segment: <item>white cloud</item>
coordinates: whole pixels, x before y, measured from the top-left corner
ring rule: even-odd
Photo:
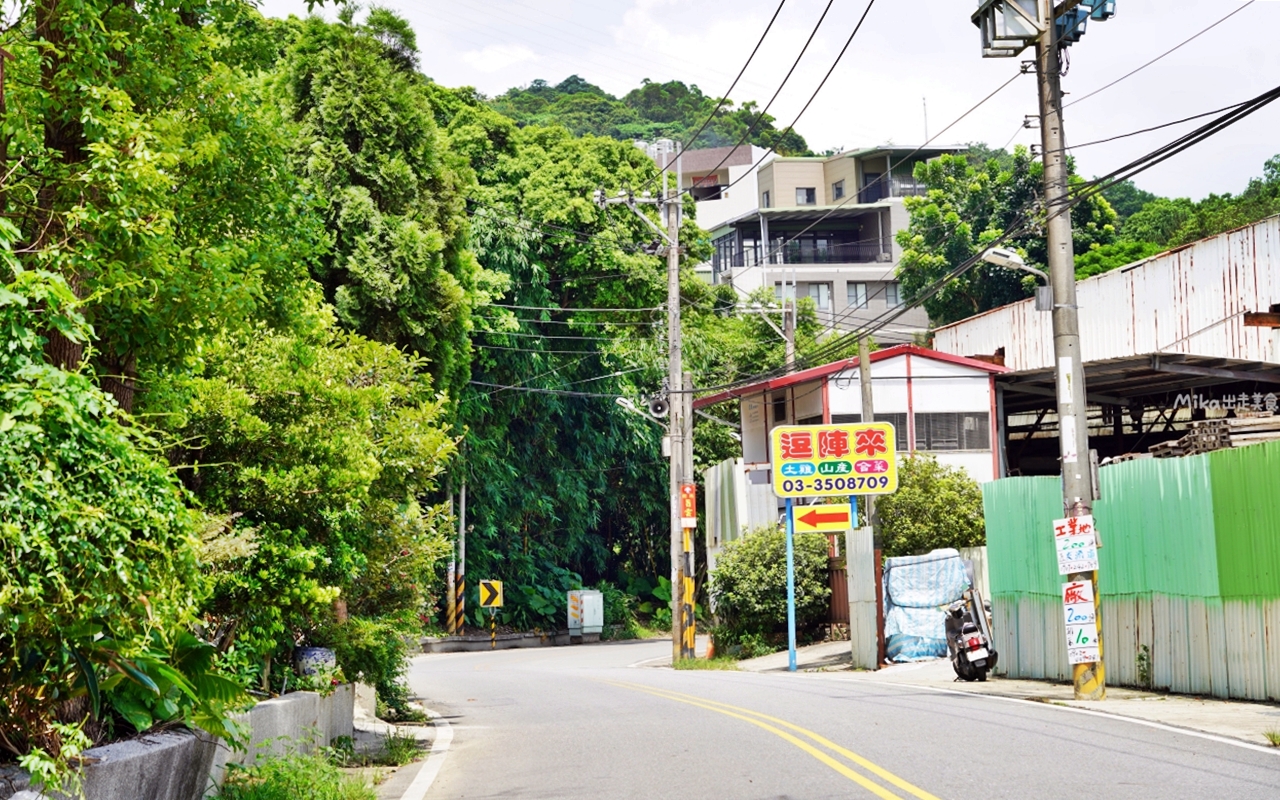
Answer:
[[[468,51],[462,55],[462,60],[475,69],[484,73],[491,73],[498,72],[514,65],[527,62],[535,62],[540,60],[537,54],[529,48],[522,45],[511,45],[495,44],[487,46],[480,50]]]

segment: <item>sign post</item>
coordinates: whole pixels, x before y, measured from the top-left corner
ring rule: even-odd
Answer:
[[[798,527],[803,532],[845,530],[853,526],[854,496],[889,494],[898,488],[895,428],[887,422],[861,424],[777,427],[772,430],[772,480],[775,496],[785,498],[788,649],[788,670],[794,672],[797,668],[795,612],[794,536]],[[850,504],[809,506],[797,512],[794,499],[835,497],[849,496]]]
[[[496,648],[496,608],[503,607],[503,585],[501,581],[487,580],[481,580],[479,585],[480,607],[489,609],[491,634],[491,650]]]

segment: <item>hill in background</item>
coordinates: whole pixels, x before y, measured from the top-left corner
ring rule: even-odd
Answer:
[[[774,147],[781,155],[808,155],[810,151],[803,137],[793,131],[781,131],[774,126],[775,119],[767,114],[761,117],[757,103],[750,101],[736,107],[729,100],[715,114],[714,119],[692,144],[687,138],[699,129],[716,108],[719,98],[707,96],[696,86],[677,81],[655,83],[647,80],[620,99],[575,74],[553,86],[542,80],[535,80],[527,88],[514,88],[490,100],[491,107],[522,124],[561,125],[578,135],[592,134],[621,140],[671,138],[699,148],[735,145],[747,134],[747,142],[767,148]]]

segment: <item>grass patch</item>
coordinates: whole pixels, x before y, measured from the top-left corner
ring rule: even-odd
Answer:
[[[336,767],[320,756],[291,755],[282,757],[260,758],[252,766],[229,765],[226,780],[217,797],[221,800],[318,800],[377,800],[376,792],[361,781],[346,776]]]
[[[377,762],[390,766],[401,766],[411,763],[419,758],[423,752],[423,745],[412,732],[401,732],[393,729],[383,740],[383,750]]]
[[[674,668],[678,670],[705,670],[738,671],[738,663],[734,658],[725,656],[708,659],[681,659],[674,662]]]
[[[1272,747],[1280,747],[1280,730],[1272,729],[1264,732],[1264,736]]]

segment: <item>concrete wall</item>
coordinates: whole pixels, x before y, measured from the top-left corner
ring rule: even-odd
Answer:
[[[247,712],[236,716],[236,721],[250,729],[249,747],[242,751],[233,750],[224,742],[200,731],[177,730],[149,734],[87,750],[84,755],[89,761],[83,772],[84,800],[195,800],[212,796],[223,779],[227,763],[244,763],[260,755],[279,755],[291,750],[311,753],[340,736],[353,736],[354,691],[352,685],[343,685],[327,698],[311,692],[299,692],[260,702]],[[40,800],[46,796],[26,789],[25,776],[0,774],[0,800]]]

